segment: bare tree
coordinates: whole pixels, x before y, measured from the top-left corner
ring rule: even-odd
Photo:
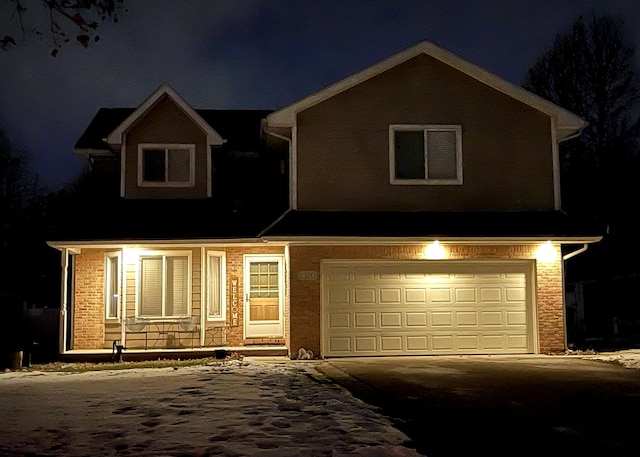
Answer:
[[[561,160],[563,167],[563,204],[570,209],[595,212],[609,219],[622,192],[628,192],[626,177],[630,170],[637,169],[638,142],[640,135],[640,118],[637,113],[640,95],[634,57],[636,48],[630,43],[623,19],[607,15],[599,16],[592,12],[589,20],[579,17],[568,32],[558,34],[552,45],[527,73],[523,86],[528,89],[583,117],[589,124],[578,139],[564,143],[561,148]]]
[[[48,35],[52,41],[54,46],[50,53],[53,57],[57,55],[62,46],[74,40],[85,48],[101,39],[97,32],[100,24],[108,19],[118,23],[119,16],[124,10],[124,0],[0,0],[2,4],[2,11],[7,29],[7,33],[0,35],[0,49],[8,50],[16,46],[28,36],[34,36],[42,40]]]

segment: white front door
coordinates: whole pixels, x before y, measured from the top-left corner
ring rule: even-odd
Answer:
[[[245,338],[254,338],[283,337],[283,331],[283,260],[282,256],[272,255],[245,255],[244,260],[244,296],[245,300],[244,313]]]

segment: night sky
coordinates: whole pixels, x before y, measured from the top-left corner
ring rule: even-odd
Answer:
[[[30,164],[44,186],[54,191],[81,172],[81,162],[72,155],[72,147],[99,107],[136,107],[161,84],[169,84],[195,108],[236,108],[277,109],[423,40],[429,40],[519,85],[528,69],[550,44],[557,33],[568,29],[579,14],[593,11],[622,16],[638,51],[636,60],[640,62],[640,0],[496,0],[492,1],[456,0],[314,0],[125,0],[126,11],[117,24],[103,23],[98,30],[101,40],[85,49],[75,43],[63,47],[56,58],[49,56],[53,45],[46,35],[41,42],[27,35],[25,42],[9,51],[0,51],[0,120],[13,142],[28,154]]]

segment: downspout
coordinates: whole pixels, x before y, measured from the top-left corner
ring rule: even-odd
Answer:
[[[588,244],[584,243],[582,247],[574,251],[567,254],[562,257],[563,263],[568,260],[580,254],[585,252],[588,248]],[[568,349],[568,344],[567,335],[568,331],[567,324],[567,313],[563,312],[564,327],[564,344],[565,350]],[[563,304],[565,302],[566,294],[565,288],[566,282],[565,278],[566,272],[566,268],[563,264],[562,273],[563,300]],[[566,311],[566,303],[563,307],[563,311],[565,311]]]
[[[292,139],[283,135],[273,132],[269,130],[267,124],[266,119],[263,119],[262,124],[262,128],[265,133],[279,139],[286,141],[288,145],[288,162],[289,170],[288,175],[289,187],[289,209],[293,208],[292,186],[294,185],[291,174],[294,164],[292,158]]]

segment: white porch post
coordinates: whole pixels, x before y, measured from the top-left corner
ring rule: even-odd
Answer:
[[[69,252],[67,248],[61,248],[61,298],[59,330],[59,354],[66,352],[67,328],[67,317],[66,319],[67,311],[68,289],[68,279],[69,275],[68,268],[68,258]]]

